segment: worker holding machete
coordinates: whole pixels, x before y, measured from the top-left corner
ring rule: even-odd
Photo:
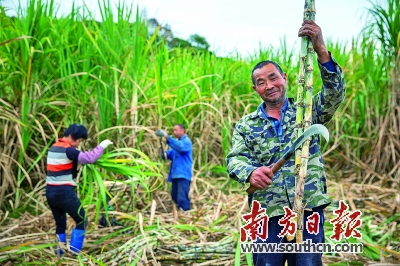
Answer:
[[[192,154],[192,143],[189,137],[187,136],[185,126],[181,124],[176,124],[173,128],[173,134],[175,138],[168,135],[163,129],[159,129],[155,132],[157,136],[165,139],[170,148],[166,151],[164,150],[162,142],[160,141],[163,150],[161,155],[164,160],[171,160],[170,170],[168,176],[168,182],[172,182],[171,191],[171,196],[174,203],[173,208],[174,215],[176,216],[176,206],[184,211],[190,211],[190,201],[189,194],[192,177],[192,167],[193,163]]]
[[[230,177],[241,183],[244,187],[250,185],[248,199],[250,204],[256,199],[265,210],[269,218],[267,239],[264,243],[284,243],[286,239],[278,236],[283,228],[278,223],[285,213],[283,208],[292,206],[295,186],[294,157],[290,151],[303,140],[296,142],[297,131],[295,124],[297,107],[293,99],[286,96],[287,78],[278,63],[268,60],[260,62],[254,66],[251,77],[254,89],[263,101],[256,110],[240,119],[234,129],[232,140],[232,147],[226,158],[227,170]],[[325,46],[321,29],[316,23],[310,20],[305,20],[299,31],[299,36],[309,36],[318,58],[318,64],[323,85],[321,91],[313,97],[312,126],[303,135],[307,134],[304,140],[310,137],[309,154],[306,183],[304,189],[304,200],[307,204],[304,214],[305,220],[312,212],[318,212],[320,216],[319,231],[317,235],[304,232],[304,240],[310,239],[314,243],[324,243],[323,221],[323,210],[331,201],[327,195],[326,178],[319,143],[319,134],[327,135],[323,125],[329,122],[345,97],[345,86],[342,70]],[[301,261],[302,266],[313,266],[322,265],[322,253],[253,253],[253,259],[254,265],[284,265],[287,260],[289,266]]]

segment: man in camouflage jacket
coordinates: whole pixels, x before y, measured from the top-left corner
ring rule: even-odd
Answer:
[[[228,175],[242,184],[244,188],[247,182],[259,189],[249,197],[249,203],[256,199],[266,211],[269,218],[267,243],[275,243],[287,241],[277,236],[283,228],[277,221],[285,214],[283,207],[291,207],[293,202],[295,186],[294,165],[294,158],[290,158],[282,168],[274,175],[270,169],[271,165],[277,162],[297,138],[296,120],[296,106],[292,98],[288,99],[286,93],[287,77],[278,64],[272,61],[262,61],[255,66],[252,72],[253,89],[259,94],[263,101],[256,111],[247,115],[240,119],[235,127],[232,139],[232,147],[226,158]],[[299,31],[299,36],[309,36],[318,58],[318,64],[323,84],[321,91],[313,97],[312,124],[325,124],[329,122],[345,97],[345,88],[342,70],[325,47],[320,27],[314,22],[306,20]],[[307,205],[306,209],[313,209],[304,213],[304,219],[314,211],[320,214],[319,234],[316,236],[303,231],[303,240],[310,239],[314,243],[324,243],[323,225],[324,221],[323,210],[331,201],[326,194],[326,177],[319,147],[319,136],[313,136],[310,142],[308,167],[304,190],[304,201]],[[322,265],[322,253],[300,253],[296,254],[272,253],[253,253],[253,260],[255,265],[284,265],[286,260],[291,265],[296,265],[296,261],[301,261],[303,266],[311,266]]]

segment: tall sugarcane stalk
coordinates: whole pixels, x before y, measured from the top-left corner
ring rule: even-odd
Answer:
[[[308,36],[304,36],[301,41],[300,62],[297,99],[296,126],[298,130],[298,137],[312,124],[312,102],[313,80],[313,69],[314,51],[312,43]],[[303,220],[305,204],[303,207],[304,188],[307,171],[307,166],[309,154],[309,145],[310,141],[309,139],[296,151],[295,162],[296,188],[295,192],[293,210],[296,214],[297,229],[295,237],[297,243],[301,243],[303,240],[303,229],[304,227]],[[305,0],[303,20],[315,20],[315,0]]]

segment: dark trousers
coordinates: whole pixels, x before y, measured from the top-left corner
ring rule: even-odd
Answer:
[[[73,218],[76,223],[76,229],[85,230],[86,224],[87,223],[84,210],[79,199],[76,194],[75,187],[71,186],[46,186],[46,197],[56,223],[56,234],[64,234],[66,230],[67,224],[67,219],[66,215],[67,213]]]
[[[288,266],[322,266],[322,253],[253,253],[253,261],[255,266],[284,266],[286,261]],[[310,239],[312,243],[324,243],[324,228],[323,230],[324,219],[323,208],[319,207],[313,209],[313,211],[304,211],[304,218],[303,241]],[[276,217],[269,218],[268,225],[268,238],[264,241],[256,241],[259,243],[288,243],[286,237],[282,238],[278,236],[284,227],[278,224],[278,220],[284,216],[278,216]],[[319,231],[319,235],[310,234],[305,227],[306,223],[307,217],[314,212],[318,212],[320,216]],[[295,243],[295,239],[289,243]]]
[[[176,178],[172,179],[172,184],[171,195],[174,202],[181,208],[185,211],[190,210],[190,204],[189,195],[190,185],[191,181],[188,180],[183,178]]]

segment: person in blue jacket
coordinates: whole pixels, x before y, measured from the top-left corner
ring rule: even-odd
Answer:
[[[189,190],[192,177],[192,167],[193,163],[192,156],[192,142],[185,132],[185,127],[181,124],[176,124],[173,128],[174,139],[165,132],[166,131],[160,129],[156,131],[156,135],[160,137],[165,137],[167,144],[171,147],[166,152],[167,159],[171,160],[170,170],[168,177],[168,182],[172,182],[171,197],[178,207],[186,211],[190,210]],[[162,155],[163,159],[166,159],[163,153]]]

